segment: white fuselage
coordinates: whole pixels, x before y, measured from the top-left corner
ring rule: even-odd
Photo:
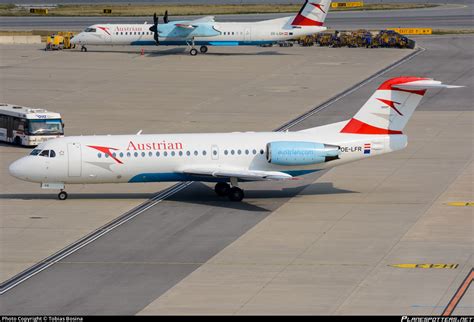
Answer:
[[[22,158],[11,165],[10,172],[22,180],[51,184],[94,183],[151,182],[162,181],[228,181],[211,177],[186,176],[187,169],[220,169],[240,171],[254,170],[261,171],[280,171],[294,176],[298,176],[369,157],[401,149],[406,146],[406,135],[359,135],[338,133],[346,121],[306,132],[261,132],[198,134],[121,135],[107,136],[82,136],[53,139],[38,146],[37,150],[54,150],[55,158],[30,155]],[[340,146],[341,153],[339,159],[322,163],[299,166],[282,166],[269,163],[266,156],[267,144],[274,141],[317,142]],[[367,144],[371,145],[367,152]]]
[[[292,26],[291,22],[295,17],[286,17],[277,19],[269,20],[258,22],[216,22],[211,26],[220,33],[214,36],[200,37],[194,37],[195,45],[226,46],[255,45],[273,43],[316,33],[326,30],[326,27],[318,26]],[[82,32],[72,38],[72,43],[85,46],[90,45],[156,45],[155,41],[153,37],[153,33],[149,30],[152,24],[97,24],[89,27],[93,32]],[[160,45],[185,45],[190,43],[191,39],[168,36],[164,33],[160,33],[159,40]]]

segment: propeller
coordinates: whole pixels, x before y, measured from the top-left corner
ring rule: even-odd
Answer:
[[[163,19],[165,24],[167,24],[169,21],[168,15],[168,11],[166,9]]]
[[[155,11],[153,18],[153,25],[148,29],[154,33],[154,39],[156,43],[156,45],[159,45],[158,30],[158,18]]]

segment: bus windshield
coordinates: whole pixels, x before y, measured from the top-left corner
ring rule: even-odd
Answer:
[[[46,120],[29,120],[28,125],[28,133],[31,135],[47,135],[58,134],[63,135],[63,127],[61,119],[48,119]]]

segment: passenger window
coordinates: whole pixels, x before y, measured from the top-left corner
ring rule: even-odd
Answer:
[[[145,155],[145,152],[142,152],[141,155],[143,157],[145,157],[146,153]]]
[[[253,148],[252,152],[254,155],[258,152],[254,149]]]
[[[191,152],[190,154],[190,151],[186,151],[186,155],[189,156],[190,156]]]
[[[206,151],[204,149],[202,153],[205,157],[206,154]]]
[[[123,152],[120,152],[120,157],[122,158],[124,156]]]
[[[149,157],[152,157],[153,153],[151,152],[149,152]]]
[[[179,156],[182,156],[183,154],[183,152],[181,151],[179,151]]]
[[[49,157],[49,150],[44,150],[38,155],[40,156]]]
[[[165,157],[169,154],[166,152],[167,151],[163,152],[163,156]]]
[[[56,155],[55,151],[54,150],[50,150],[49,158],[50,156],[50,158],[54,158]]]
[[[233,150],[231,150],[231,155],[234,155],[235,153],[235,151]]]
[[[241,154],[241,150],[239,149],[237,152],[238,156],[239,155]]]
[[[246,156],[247,155],[249,154],[249,150],[247,148],[245,151]]]
[[[127,157],[131,157],[131,153],[129,152],[127,152]]]
[[[158,157],[160,156],[160,152],[157,151],[156,154],[157,158]]]
[[[138,157],[138,152],[135,152],[134,155],[136,157]]]
[[[228,155],[228,150],[224,150],[224,154],[227,155]]]
[[[195,150],[194,153],[195,157],[196,156],[198,155],[198,151]]]
[[[171,153],[171,156],[175,156],[175,152],[173,150]]]

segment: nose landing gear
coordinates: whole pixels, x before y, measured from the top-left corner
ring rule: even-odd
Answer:
[[[61,190],[58,195],[58,199],[61,200],[66,200],[68,197],[68,195],[66,191]]]
[[[81,52],[87,52],[87,48],[84,46],[81,47]]]

